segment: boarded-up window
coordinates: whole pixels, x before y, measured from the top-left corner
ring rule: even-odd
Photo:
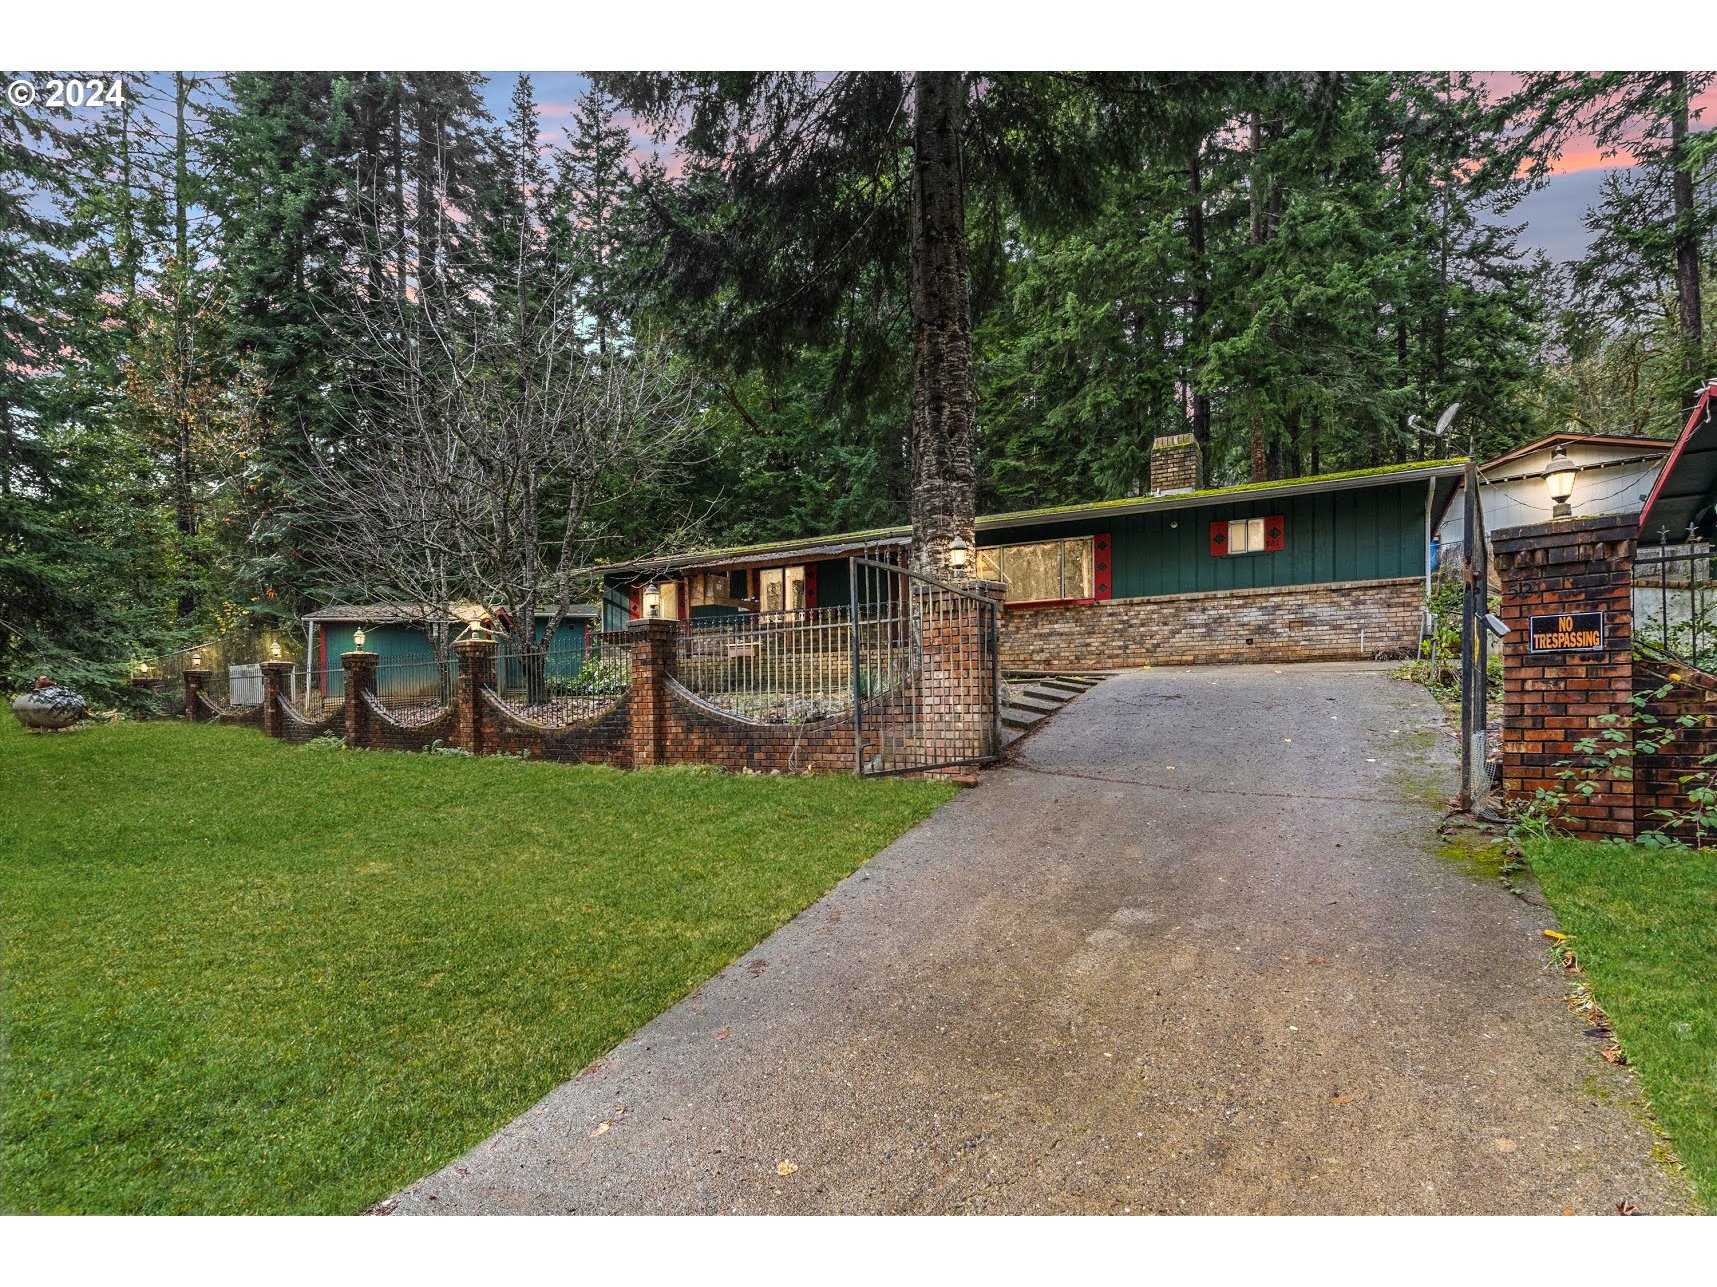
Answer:
[[[1094,568],[1093,537],[1069,539],[980,548],[977,554],[977,571],[980,578],[1004,583],[1006,601],[1012,603],[1088,599],[1094,597]]]

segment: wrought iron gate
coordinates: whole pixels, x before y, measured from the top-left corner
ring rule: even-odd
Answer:
[[[849,560],[851,603],[851,651],[856,765],[860,774],[872,776],[991,763],[999,757],[1001,722],[998,602],[994,599],[878,559],[855,557]]]
[[[1717,566],[1717,549],[1696,529],[1689,529],[1680,541],[1671,541],[1668,529],[1660,527],[1654,541],[1642,541],[1635,558],[1633,593],[1633,635],[1635,646],[1709,673],[1717,672],[1717,597],[1712,586]]]

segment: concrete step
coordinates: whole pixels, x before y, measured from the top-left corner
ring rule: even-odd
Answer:
[[[1032,727],[1046,717],[1046,713],[1034,710],[1029,710],[1013,705],[1005,705],[1002,710],[1002,721],[1004,726],[1024,730]]]
[[[1096,681],[1083,681],[1057,677],[1048,677],[1029,681],[1032,686],[1066,693],[1069,698],[1094,687]]]
[[[1007,700],[1016,707],[1038,711],[1044,714],[1051,714],[1058,710],[1070,700],[1069,696],[1056,697],[1032,689],[1014,690]]]

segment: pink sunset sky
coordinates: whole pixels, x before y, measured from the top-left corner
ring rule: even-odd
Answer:
[[[1626,166],[1626,158],[1605,157],[1590,138],[1574,138],[1556,163],[1549,184],[1523,199],[1509,218],[1526,225],[1520,241],[1527,250],[1542,249],[1553,261],[1579,258],[1589,239],[1581,221],[1587,208],[1596,200],[1604,175]],[[544,143],[559,145],[574,105],[587,86],[587,79],[576,72],[529,72],[542,119]],[[518,72],[491,73],[485,93],[486,104],[498,118],[505,115]],[[1717,86],[1695,99],[1696,129],[1708,128],[1717,117]],[[1481,73],[1493,95],[1509,92],[1517,86],[1520,78],[1511,72]],[[635,131],[632,142],[641,153],[648,154],[656,147],[646,135]]]

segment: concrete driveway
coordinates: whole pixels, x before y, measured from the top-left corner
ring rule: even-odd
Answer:
[[[991,773],[709,984],[457,1162],[399,1195],[398,1212],[871,1213],[1609,1213],[1625,1202],[1645,1213],[1686,1209],[1686,1184],[1656,1160],[1632,1073],[1606,1064],[1574,1010],[1540,933],[1552,916],[1436,855],[1434,830],[1454,785],[1453,744],[1427,695],[1370,665],[1164,669],[1123,674],[1084,694],[1018,748],[1017,764]]]

